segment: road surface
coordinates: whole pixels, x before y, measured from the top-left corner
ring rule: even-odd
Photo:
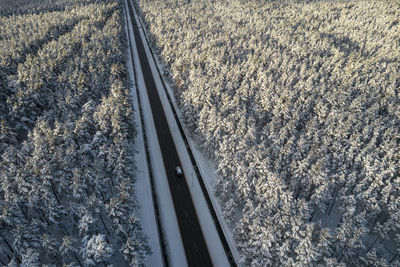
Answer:
[[[146,88],[152,112],[165,169],[178,222],[187,259],[189,266],[203,266],[201,267],[213,266],[211,260],[197,216],[185,177],[178,177],[175,172],[175,166],[181,166],[180,160],[167,122],[167,121],[155,83],[138,28],[134,18],[132,3],[128,1],[129,14],[132,19],[132,24],[134,36],[138,51],[140,63],[145,81]]]

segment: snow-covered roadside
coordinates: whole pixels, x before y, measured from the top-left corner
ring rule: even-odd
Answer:
[[[199,183],[187,150],[168,100],[161,81],[159,75],[156,65],[161,69],[158,60],[154,61],[147,42],[143,42],[146,52],[163,106],[179,155],[185,175],[201,226],[213,262],[215,266],[230,266],[229,262],[226,256],[215,226]],[[217,177],[213,163],[200,152],[195,142],[190,136],[188,130],[182,125],[190,146],[195,158],[201,174],[205,180],[205,184],[218,218],[221,224],[224,233],[236,263],[240,263],[240,256],[234,244],[233,235],[223,217],[221,208],[218,201],[214,195],[214,190]],[[164,80],[169,96],[172,100],[175,109],[179,118],[182,118],[180,111],[174,98],[172,90],[167,81]],[[145,36],[142,27],[138,27],[143,40],[145,40]],[[137,15],[135,11],[135,19],[139,19]]]
[[[148,142],[148,147],[150,154],[150,159],[152,163],[150,167],[154,176],[154,185],[157,197],[156,200],[160,209],[160,213],[162,233],[165,241],[165,248],[170,266],[180,266],[184,267],[188,265],[187,262],[175,212],[171,196],[160,149],[153,119],[152,113],[148,99],[146,89],[137,51],[132,26],[131,19],[127,11],[128,21],[128,27],[130,35],[130,40],[132,47],[134,60],[133,64],[136,71],[136,85],[139,93],[139,97],[143,114],[140,114],[143,116],[145,131]],[[143,214],[138,214],[139,218],[141,215],[148,216],[144,213],[155,213],[149,211],[154,211],[153,207],[149,203],[145,203],[146,198],[140,199],[148,194],[141,193],[137,195]],[[148,266],[163,266],[162,261],[152,259],[157,252],[152,246],[153,256],[149,257]],[[149,236],[157,232],[157,227],[147,229],[152,232],[146,231],[146,221],[142,221],[142,226]],[[146,179],[150,185],[146,159],[143,160],[146,166],[141,166],[138,160],[139,168],[145,168],[147,175]],[[135,89],[132,94],[136,100],[138,100]],[[161,260],[161,252],[158,241],[158,253]],[[139,178],[138,176],[137,189],[140,192],[139,183]],[[143,157],[145,155],[143,150]],[[128,10],[127,6],[124,7]]]
[[[233,238],[233,234],[226,222],[223,215],[222,208],[218,199],[214,194],[214,190],[217,183],[217,177],[215,164],[206,156],[201,152],[197,144],[193,138],[189,134],[188,130],[183,127],[190,147],[196,160],[197,165],[202,177],[204,178],[204,183],[207,189],[210,198],[227,241],[236,263],[240,266],[241,259],[241,255],[237,249]],[[177,111],[178,116],[181,118],[180,111]],[[173,92],[169,91],[170,95]],[[176,103],[173,104],[176,105]]]
[[[137,165],[137,179],[135,184],[136,188],[135,193],[139,203],[139,207],[137,214],[141,222],[141,225],[148,238],[148,243],[153,253],[147,258],[146,263],[147,266],[164,266],[161,249],[159,233],[158,231],[156,217],[152,195],[148,164],[146,158],[146,154],[144,140],[141,122],[141,117],[135,84],[133,84],[130,89],[134,108],[134,119],[138,134],[135,141],[134,148],[137,153],[135,158]],[[133,69],[133,64],[129,45],[127,50],[128,69],[128,73],[130,81],[135,81]],[[127,34],[127,25],[125,25],[126,32]]]

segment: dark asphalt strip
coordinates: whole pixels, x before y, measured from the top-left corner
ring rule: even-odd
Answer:
[[[212,266],[211,260],[199,223],[186,180],[183,176],[178,178],[175,172],[175,166],[181,166],[179,158],[165,115],[146,54],[135,20],[133,20],[132,24],[140,62],[146,86],[148,97],[153,115],[154,122],[166,172],[173,202],[187,259],[189,266],[199,266],[203,267]],[[130,1],[128,1],[129,12],[132,19],[135,19]],[[157,164],[155,161],[153,164]]]
[[[178,116],[171,98],[169,94],[166,89],[165,81],[157,64],[156,65],[158,75],[162,83],[165,92],[172,110],[180,132],[183,139],[191,160],[193,166],[196,174],[204,196],[206,200],[210,213],[212,217],[225,252],[229,262],[232,267],[236,267],[237,265],[231,251],[223,230],[218,218],[211,200],[207,189],[204,182],[204,179],[201,174],[199,168],[188,141]],[[156,62],[156,58],[152,49],[149,44],[150,52],[154,61]],[[147,43],[150,44],[150,43],[145,32],[145,38]],[[144,28],[143,24],[139,19],[140,27]]]

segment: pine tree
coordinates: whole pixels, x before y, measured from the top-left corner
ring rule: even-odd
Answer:
[[[101,234],[97,235],[85,236],[82,241],[83,242],[81,252],[81,254],[84,260],[84,264],[87,266],[94,266],[100,264],[100,263],[107,264],[112,254],[112,249],[110,245],[105,241],[105,236]]]

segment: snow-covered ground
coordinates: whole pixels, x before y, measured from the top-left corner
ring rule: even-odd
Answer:
[[[161,69],[157,59],[153,60],[148,43],[144,42],[146,52],[163,106],[174,141],[175,142],[185,175],[196,210],[203,233],[213,262],[215,266],[230,266],[208,207],[196,174],[194,170],[187,150],[176,121],[171,107],[161,81],[159,75],[156,65]],[[233,236],[223,217],[221,208],[218,201],[213,193],[217,179],[215,168],[211,160],[204,156],[198,148],[195,141],[191,138],[187,129],[182,125],[190,146],[193,153],[202,176],[205,178],[205,184],[215,210],[235,260],[239,264],[240,260],[240,256],[234,244]],[[178,108],[171,88],[168,83],[164,80],[167,88],[168,94],[172,100],[175,109],[179,118],[181,118],[181,114]],[[142,40],[146,40],[142,27],[139,28]],[[136,19],[139,19],[136,13],[135,14]]]
[[[157,197],[156,200],[160,209],[161,226],[162,232],[165,242],[165,248],[170,266],[180,266],[184,267],[188,265],[187,262],[181,237],[171,196],[161,153],[153,120],[152,113],[148,99],[140,64],[133,33],[131,19],[127,11],[128,19],[128,29],[130,33],[130,41],[132,45],[134,62],[133,63],[136,73],[136,85],[138,90],[145,130],[148,142],[148,148],[150,156],[150,161],[157,164],[150,164],[151,169],[154,177],[154,185]],[[137,188],[138,191],[137,196],[142,212],[138,214],[142,221],[142,226],[149,237],[149,243],[154,254],[148,260],[148,266],[163,266],[161,252],[160,243],[156,241],[158,234],[156,225],[152,225],[146,226],[147,223],[152,224],[152,220],[147,213],[154,213],[154,206],[148,201],[148,197],[151,196],[149,176],[144,150],[143,150],[139,152],[144,161],[137,160],[140,169],[145,169],[145,173],[143,176],[147,182],[142,181],[142,183],[146,183],[144,187],[139,186],[140,177],[138,177]],[[132,90],[132,94],[137,102],[136,90]],[[141,189],[149,193],[142,192],[138,193]],[[143,137],[142,138],[142,147],[144,148]],[[130,74],[134,71],[130,69]]]

